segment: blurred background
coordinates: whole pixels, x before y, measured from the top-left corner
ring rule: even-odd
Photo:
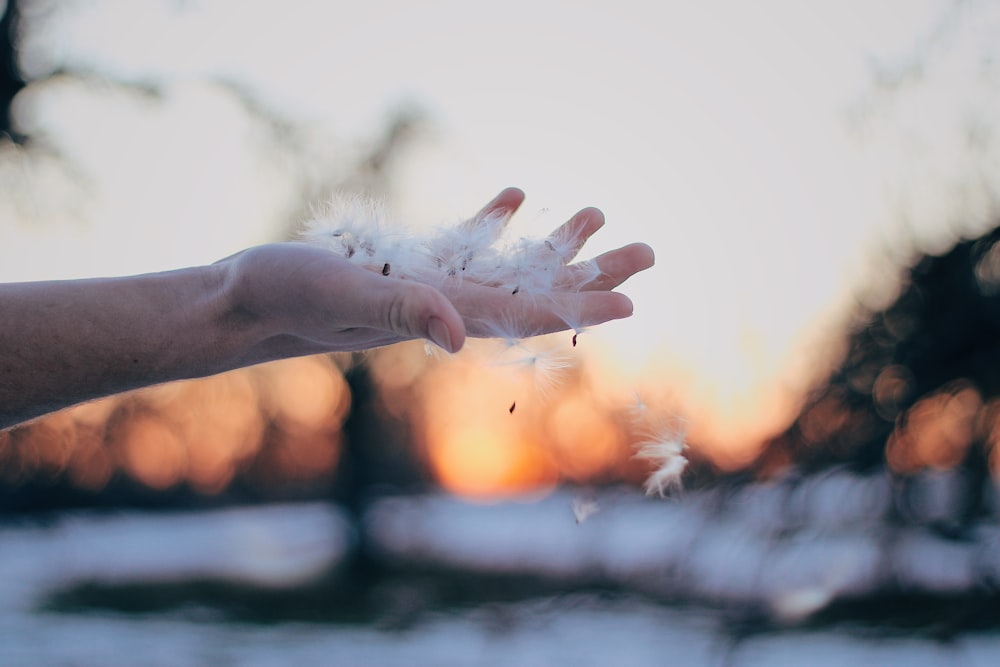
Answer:
[[[215,0],[7,0],[0,29],[0,281],[125,275],[208,263],[255,244],[292,238],[323,201],[340,192],[384,198],[399,219],[418,227],[460,221],[510,184],[527,191],[515,233],[545,234],[584,206],[600,206],[609,223],[587,246],[589,256],[638,239],[655,247],[658,265],[626,283],[635,317],[544,341],[569,355],[570,365],[552,387],[492,362],[488,343],[447,358],[427,355],[420,341],[361,354],[301,358],[104,399],[0,433],[0,663],[14,665],[133,664],[140,650],[145,664],[653,664],[669,657],[681,664],[987,664],[1000,646],[1000,531],[997,490],[1000,395],[1000,4],[986,0],[795,3],[675,2],[340,3]],[[635,451],[666,426],[685,432],[690,462],[682,491],[664,499],[642,495],[651,467]]]

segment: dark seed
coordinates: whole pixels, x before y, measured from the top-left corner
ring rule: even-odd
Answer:
[[[509,409],[509,413],[512,415],[516,407],[516,401],[512,403]]]
[[[385,263],[382,269],[382,275],[387,277],[390,273],[390,265],[387,261],[387,263]]]

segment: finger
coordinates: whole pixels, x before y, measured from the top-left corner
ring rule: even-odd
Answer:
[[[404,289],[397,290],[388,301],[387,311],[389,329],[401,335],[418,337],[428,339],[449,353],[455,353],[463,347],[465,336],[465,328],[463,320],[450,301],[435,289],[425,285],[398,281]]]
[[[619,286],[634,274],[652,267],[655,262],[655,256],[652,249],[644,243],[635,243],[607,252],[593,259],[566,267],[564,273],[558,281],[559,286],[565,289],[588,291],[600,291],[611,290]]]
[[[596,208],[588,207],[578,212],[569,220],[554,231],[547,239],[552,248],[557,252],[564,263],[570,262],[579,252],[588,239],[605,224],[605,218],[603,212]]]
[[[567,293],[556,295],[549,299],[539,300],[536,306],[528,309],[524,316],[535,323],[545,334],[575,328],[581,329],[601,324],[608,321],[630,317],[633,313],[633,305],[630,299],[623,294],[609,291],[590,291],[592,292]]]
[[[479,211],[473,220],[478,221],[494,216],[509,216],[513,215],[523,202],[525,198],[524,192],[517,188],[510,187],[505,189]]]
[[[524,338],[567,330],[592,326],[611,320],[631,316],[633,308],[631,300],[623,294],[607,291],[559,293],[544,297],[533,297],[525,294],[512,295],[506,290],[478,285],[466,284],[461,287],[453,297],[454,303],[465,318],[468,335],[476,337],[510,339]]]
[[[449,352],[456,352],[463,346],[466,334],[462,317],[448,299],[435,288],[422,283],[385,277],[364,270],[365,275],[371,278],[363,288],[355,293],[364,295],[363,299],[357,300],[357,305],[347,317],[355,327],[375,329],[385,332],[385,339],[391,343],[396,336],[400,339],[425,338]]]
[[[581,286],[581,290],[610,290],[615,288],[637,273],[652,267],[655,262],[655,256],[651,247],[643,243],[634,243],[603,254],[593,260],[599,270],[597,277]]]
[[[510,219],[524,200],[525,196],[523,192],[516,188],[506,188],[485,206],[473,217],[460,224],[460,229],[467,232],[475,230],[485,224],[489,225],[493,233],[499,235],[506,226]]]

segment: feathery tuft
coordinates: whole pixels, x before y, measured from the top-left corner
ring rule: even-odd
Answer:
[[[635,458],[649,460],[656,466],[645,482],[644,489],[647,495],[658,495],[662,497],[681,489],[681,477],[689,462],[683,454],[687,446],[684,440],[684,432],[671,427],[662,427],[651,433],[649,438],[638,443]]]

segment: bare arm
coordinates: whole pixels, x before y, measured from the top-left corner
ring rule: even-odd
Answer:
[[[359,267],[326,250],[296,242],[254,247],[212,265],[130,277],[0,285],[0,429],[67,406],[110,394],[167,381],[204,376],[275,359],[324,352],[361,350],[423,337],[452,352],[461,348],[467,335],[490,336],[479,324],[501,312],[535,334],[568,328],[560,313],[573,309],[587,325],[631,315],[631,301],[611,290],[636,272],[652,265],[654,259],[648,245],[632,244],[598,257],[600,276],[575,285],[572,266],[566,267],[566,289],[547,300],[517,299],[506,289],[467,283],[440,290],[418,282],[392,278]],[[578,226],[584,239],[603,225],[603,216],[594,209],[585,209],[566,224]],[[483,210],[516,209],[524,198],[519,190],[506,190]]]
[[[248,331],[233,319],[222,267],[201,267],[165,273],[119,278],[0,285],[0,428],[77,402],[167,380],[204,375],[236,366],[239,354],[249,342]]]

